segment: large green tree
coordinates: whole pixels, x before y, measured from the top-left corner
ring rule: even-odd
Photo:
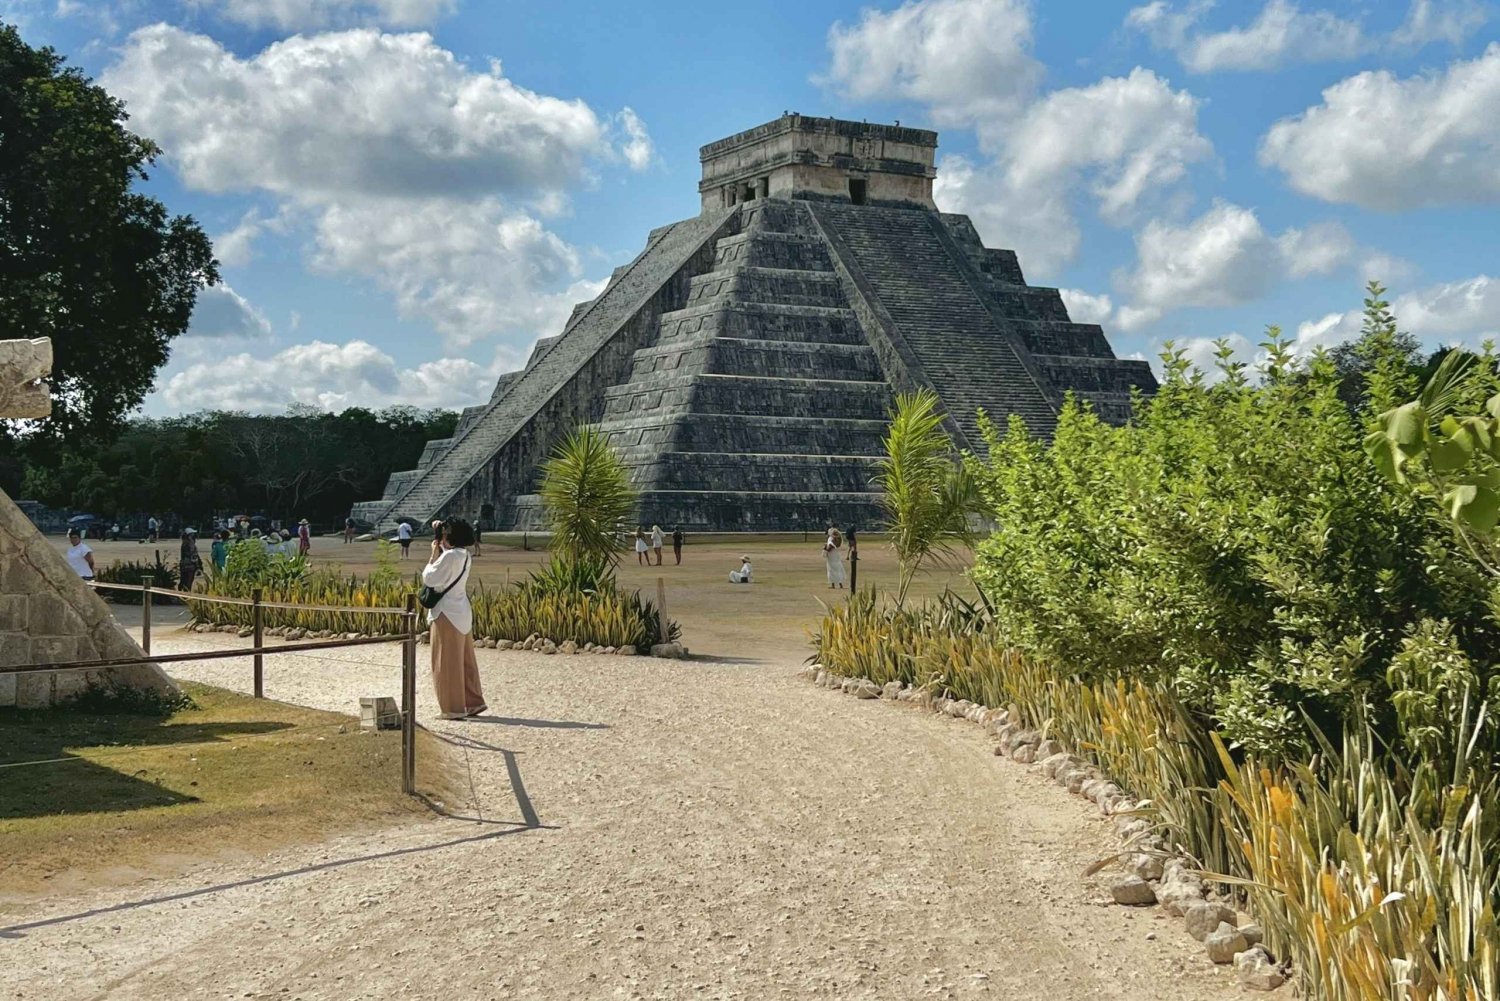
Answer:
[[[164,204],[135,190],[160,151],[154,143],[127,130],[124,106],[49,48],[28,47],[14,27],[0,24],[0,339],[51,337],[54,349],[52,417],[27,430],[39,444],[82,436],[93,441],[114,439],[126,415],[139,405],[168,356],[170,342],[187,328],[199,290],[219,280],[211,244],[192,217],[170,215]]]

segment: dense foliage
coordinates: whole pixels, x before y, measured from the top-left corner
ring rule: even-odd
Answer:
[[[175,418],[132,421],[114,443],[103,447],[69,448],[57,453],[55,466],[26,459],[23,483],[0,481],[0,488],[59,507],[90,511],[105,517],[172,513],[204,524],[212,513],[263,514],[289,522],[304,517],[323,527],[340,527],[353,502],[379,497],[391,471],[414,468],[427,440],[450,436],[456,424],[455,412],[398,407],[375,411],[355,407],[336,414],[297,406],[283,415],[252,415],[230,412],[207,412]]]
[[[97,569],[96,580],[102,583],[140,586],[148,584],[154,588],[173,589],[177,587],[179,579],[177,566],[156,560],[119,561]],[[103,598],[114,603],[138,605],[142,603],[141,592],[102,587],[98,592]],[[169,603],[177,600],[158,596],[153,603]]]
[[[26,46],[15,27],[0,23],[0,339],[51,337],[54,351],[52,417],[25,428],[35,462],[44,462],[63,441],[108,441],[149,390],[173,340],[187,329],[199,290],[219,281],[210,243],[192,217],[170,215],[162,203],[135,191],[160,150],[151,142],[126,130],[124,106],[49,49]]]
[[[1460,693],[1443,682],[1455,659],[1490,677],[1500,649],[1500,635],[1491,608],[1495,584],[1466,556],[1450,528],[1380,474],[1361,447],[1365,428],[1340,399],[1338,375],[1324,356],[1298,365],[1274,332],[1260,383],[1224,359],[1222,381],[1207,386],[1177,351],[1167,353],[1165,384],[1132,426],[1113,428],[1076,403],[1067,407],[1050,445],[1028,437],[1017,422],[1004,437],[991,435],[991,460],[970,462],[999,527],[978,550],[973,576],[1016,646],[1089,679],[1128,677],[1168,684],[1193,711],[1213,719],[1232,743],[1263,754],[1298,753],[1309,742],[1304,713],[1331,733],[1356,705],[1399,706],[1426,699],[1429,722],[1457,717]],[[1365,394],[1377,411],[1411,387],[1405,367],[1396,359],[1370,367]],[[1382,716],[1380,732],[1418,746],[1426,739]]]

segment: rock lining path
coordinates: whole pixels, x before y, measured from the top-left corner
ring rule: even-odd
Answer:
[[[1084,880],[1080,872],[1114,836],[1091,808],[1022,766],[995,757],[981,728],[908,707],[850,699],[795,679],[794,667],[480,651],[481,673],[496,716],[489,723],[435,721],[425,676],[419,686],[426,725],[468,743],[467,760],[487,824],[442,820],[338,839],[261,858],[211,863],[179,877],[38,903],[0,929],[0,998],[83,999],[690,998],[1015,998],[1203,1001],[1241,996],[1229,973],[1210,966],[1200,946],[1154,909],[1130,910],[1108,903],[1107,874]],[[329,660],[289,656],[267,659],[269,697],[351,712],[359,695],[397,692],[394,648],[355,648]],[[244,690],[251,678],[247,661],[178,665],[179,676]],[[183,634],[158,640],[159,652],[179,652],[231,641]]]

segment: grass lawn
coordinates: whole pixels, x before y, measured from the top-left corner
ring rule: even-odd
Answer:
[[[681,566],[674,566],[670,543],[665,550],[663,567],[639,565],[633,552],[624,554],[618,579],[627,587],[639,589],[654,602],[658,576],[664,581],[669,615],[683,625],[683,641],[695,654],[780,663],[800,660],[810,652],[806,633],[822,617],[823,602],[841,600],[849,593],[828,590],[819,532],[806,536],[689,536]],[[530,551],[520,548],[520,536],[487,533],[481,556],[474,558],[473,578],[494,584],[520,579],[549,557],[533,537]],[[376,545],[372,542],[344,544],[339,537],[315,537],[311,557],[316,564],[336,565],[346,572],[367,575],[375,566]],[[895,592],[899,568],[888,542],[861,535],[859,584]],[[149,560],[158,549],[165,561],[176,562],[176,540],[155,546],[126,542],[89,542],[101,566],[119,560]],[[937,568],[920,574],[911,591],[914,600],[930,597],[948,587],[973,593],[961,570]],[[740,555],[751,556],[756,582],[748,587],[728,583],[728,571],[738,569]],[[401,569],[414,573],[427,561],[428,541],[418,538]],[[138,623],[139,611],[121,606],[116,615],[133,627]],[[163,609],[164,622],[173,613]]]
[[[182,686],[197,706],[164,716],[62,710],[0,710],[0,765],[41,759],[58,762],[0,770],[0,909],[37,894],[185,869],[197,861],[318,839],[335,830],[369,826],[426,815],[425,807],[400,793],[398,731],[361,732],[354,717],[299,707],[190,683]],[[418,760],[435,769],[436,741],[419,746]]]

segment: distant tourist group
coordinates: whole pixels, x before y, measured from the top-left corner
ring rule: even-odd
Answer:
[[[846,557],[851,564],[857,561],[857,529],[851,526],[847,533],[847,548],[845,535],[837,528],[829,526],[822,547],[828,585],[830,589],[844,589],[849,579],[844,563]],[[749,555],[742,555],[740,569],[729,572],[729,583],[748,584],[753,583],[753,568]]]
[[[644,527],[638,527],[635,534],[635,551],[640,565],[662,565],[663,561],[663,549],[666,536],[660,526],[653,524],[649,536],[649,547],[646,533]],[[671,534],[675,565],[680,565],[682,561],[682,549],[685,537],[679,525],[675,526]],[[653,553],[656,558],[653,564],[651,558]]]

